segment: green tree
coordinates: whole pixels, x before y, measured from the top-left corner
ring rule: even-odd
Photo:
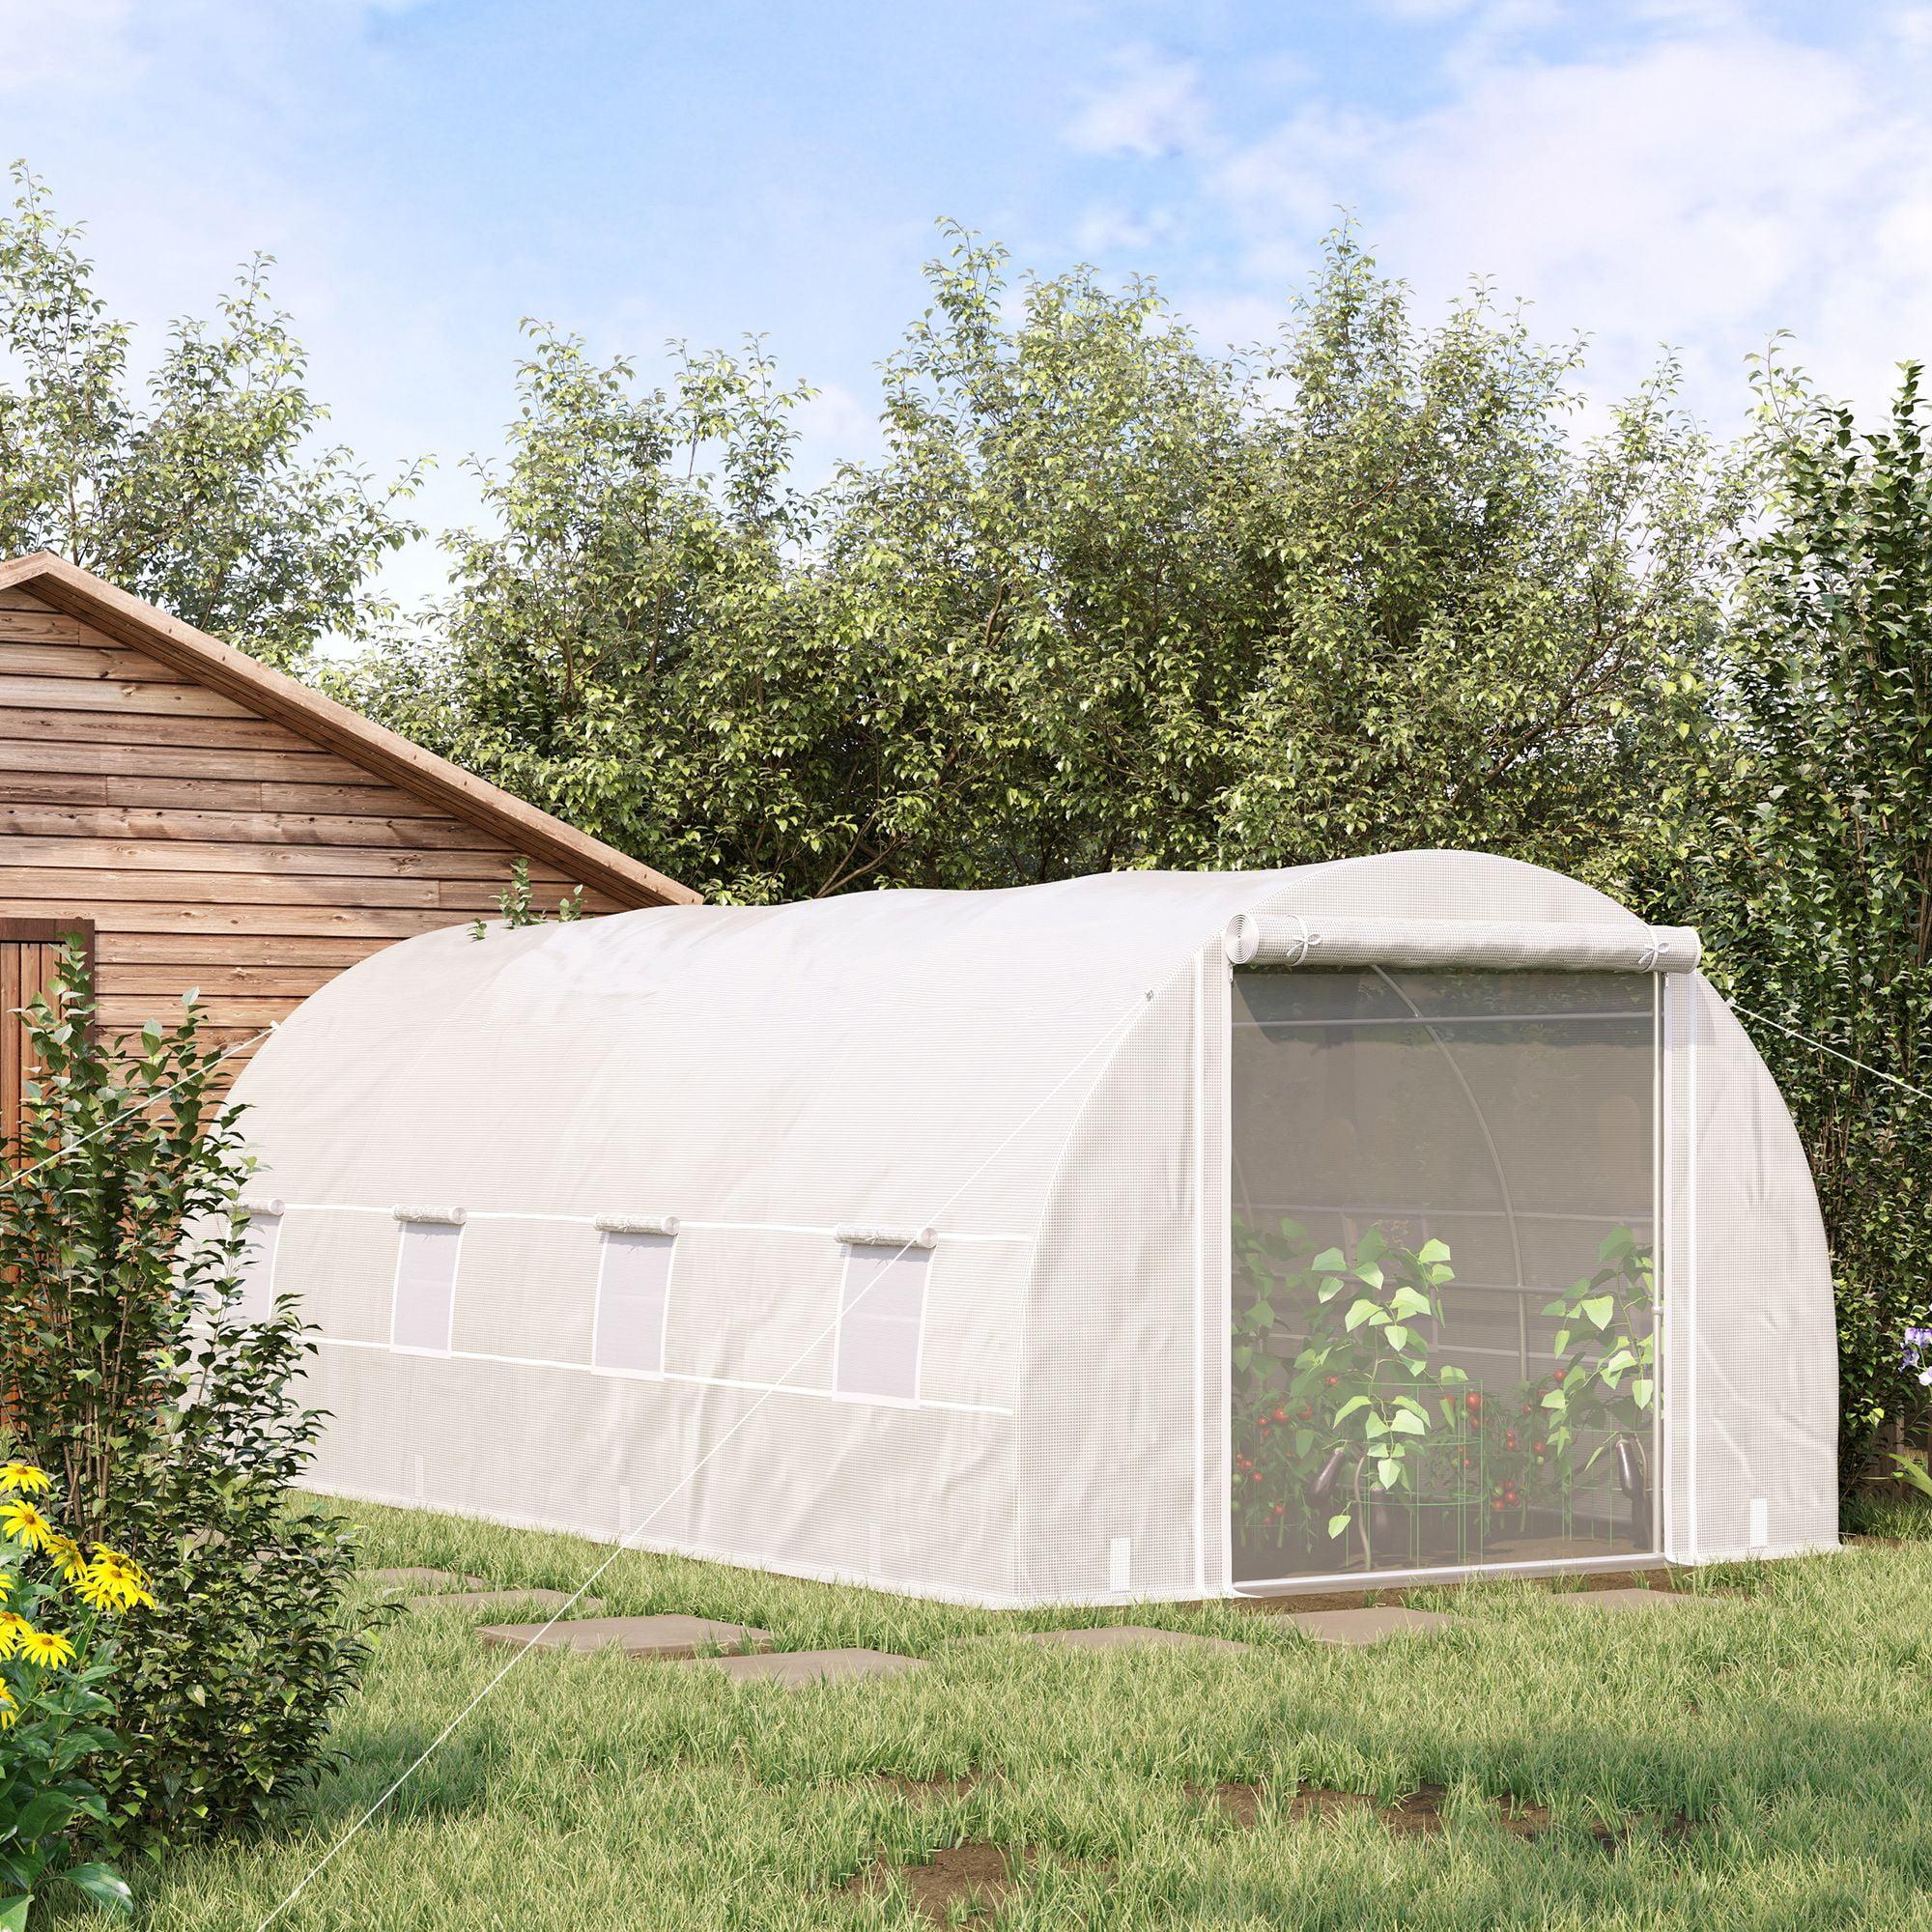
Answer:
[[[766,900],[889,885],[998,886],[1129,866],[1292,863],[1418,843],[1483,844],[1618,882],[1630,849],[1654,836],[1661,768],[1674,753],[1657,700],[1715,622],[1716,532],[1728,507],[1704,440],[1672,406],[1667,368],[1589,445],[1569,439],[1576,355],[1544,351],[1479,295],[1432,333],[1344,231],[1276,346],[1247,358],[1210,355],[1144,282],[1112,291],[1084,270],[1012,286],[1005,253],[958,231],[929,273],[933,303],[884,368],[884,452],[808,498],[785,487],[793,404],[763,356],[684,358],[674,388],[637,395],[628,364],[593,367],[575,339],[541,330],[524,366],[507,469],[481,471],[496,530],[452,537],[457,587],[426,630],[394,639],[345,675],[346,695],[488,776],[722,897]]]
[[[1435,329],[1417,327],[1406,289],[1382,276],[1346,230],[1332,239],[1321,274],[1263,363],[1251,421],[1265,466],[1252,579],[1264,601],[1265,656],[1236,722],[1215,858],[1248,864],[1298,863],[1402,847],[1457,846],[1494,851],[1578,873],[1616,891],[1662,834],[1657,806],[1680,761],[1662,702],[1708,647],[1719,622],[1723,537],[1736,515],[1736,483],[1674,399],[1676,369],[1668,362],[1589,440],[1576,436],[1581,349],[1542,346],[1480,286]]]
[[[594,364],[579,338],[529,324],[531,350],[519,371],[520,407],[503,467],[472,461],[492,527],[448,534],[454,590],[424,627],[401,626],[333,682],[349,700],[587,831],[727,896],[755,899],[796,893],[811,876],[812,854],[838,833],[844,770],[839,667],[810,616],[810,572],[798,560],[812,535],[812,506],[786,485],[792,409],[807,391],[783,392],[755,343],[745,355],[682,356],[673,387],[636,394],[630,363]]]
[[[1844,1480],[1862,1472],[1878,1426],[1902,1412],[1901,1332],[1932,1312],[1932,1105],[1892,1082],[1932,1090],[1932,419],[1918,364],[1908,363],[1885,425],[1861,431],[1850,408],[1818,395],[1799,374],[1772,359],[1760,367],[1753,461],[1763,516],[1741,547],[1737,606],[1712,671],[1713,722],[1697,802],[1680,834],[1681,901],[1694,906],[1712,954],[1707,971],[1760,1020],[1747,1020],[1793,1109],[1811,1161],[1833,1246],[1839,1312]],[[1778,1027],[1810,1036],[1846,1059],[1809,1047]]]
[[[359,630],[380,607],[369,586],[383,556],[418,532],[401,513],[417,469],[377,488],[341,447],[319,445],[327,412],[307,393],[305,355],[268,292],[266,256],[246,263],[213,323],[188,318],[175,323],[143,399],[133,391],[128,367],[131,327],[108,313],[74,227],[60,222],[42,181],[15,164],[16,200],[0,220],[0,345],[11,370],[0,382],[0,554],[49,549],[279,668],[298,668],[320,638]]]

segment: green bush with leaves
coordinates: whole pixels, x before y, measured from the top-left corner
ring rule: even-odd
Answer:
[[[13,1459],[0,1464],[0,1932],[24,1932],[38,1894],[56,1880],[71,1885],[103,1909],[125,1915],[132,1909],[128,1888],[110,1862],[75,1856],[76,1826],[104,1830],[109,1816],[105,1799],[84,1773],[88,1765],[111,1764],[127,1747],[115,1731],[111,1688],[121,1653],[114,1623],[127,1611],[156,1607],[146,1577],[128,1557],[98,1542],[89,1552],[52,1520],[49,1476],[35,1464]],[[73,1632],[49,1627],[56,1615]]]
[[[1795,373],[1773,361],[1759,372],[1760,415],[1751,452],[1763,513],[1740,551],[1741,583],[1707,681],[1716,696],[1698,781],[1678,834],[1678,867],[1655,897],[1693,912],[1707,942],[1706,971],[1738,1004],[1794,1115],[1810,1162],[1832,1245],[1838,1312],[1842,1478],[1849,1487],[1868,1468],[1878,1430],[1903,1415],[1909,1391],[1898,1374],[1901,1337],[1932,1309],[1932,410],[1917,364],[1908,364],[1886,423],[1862,430],[1850,409],[1819,396]]]
[[[335,1518],[292,1496],[321,1420],[294,1392],[310,1342],[291,1306],[242,1319],[240,1113],[214,1096],[221,1053],[202,1041],[203,1009],[190,997],[179,1023],[114,1042],[98,1034],[85,961],[67,948],[54,988],[27,1010],[26,1027],[38,1065],[12,1170],[0,1174],[0,1357],[8,1364],[10,1435],[59,1477],[72,1536],[127,1549],[148,1574],[168,1613],[131,1628],[112,1675],[117,1747],[91,1765],[112,1841],[135,1843],[253,1824],[309,1786],[325,1760],[329,1722],[356,1683],[368,1646],[343,1600],[355,1554]]]

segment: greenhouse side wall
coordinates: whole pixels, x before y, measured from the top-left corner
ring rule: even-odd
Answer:
[[[1201,1207],[1218,1200],[1218,1065],[1204,1045],[1225,1033],[1225,971],[1215,942],[1161,986],[1096,1083],[1065,1150],[1038,1242],[1028,1303],[1021,1389],[1021,1593],[1035,1602],[1105,1602],[1130,1597],[1183,1599],[1220,1591],[1225,1571],[1225,1470],[1220,1393],[1225,1271],[1225,1216]]]
[[[1674,1225],[1675,1417],[1673,1451],[1676,1554],[1689,1562],[1793,1554],[1836,1547],[1838,1507],[1836,1336],[1828,1246],[1805,1156],[1776,1085],[1721,996],[1699,976],[1682,984],[1672,1048],[1678,1196]]]

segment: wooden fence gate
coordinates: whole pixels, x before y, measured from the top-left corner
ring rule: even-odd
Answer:
[[[0,917],[0,1159],[11,1159],[19,1136],[24,1084],[36,1073],[21,1009],[54,982],[62,940],[75,940],[92,955],[94,932],[91,923],[82,919],[42,920]]]

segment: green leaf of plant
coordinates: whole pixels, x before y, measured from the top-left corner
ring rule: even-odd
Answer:
[[[1356,1260],[1358,1264],[1378,1261],[1388,1251],[1388,1243],[1381,1230],[1377,1227],[1370,1227],[1356,1242]]]
[[[1373,1289],[1379,1290],[1384,1286],[1384,1274],[1379,1266],[1373,1264],[1359,1264],[1352,1270],[1355,1277]]]
[[[33,1903],[32,1893],[0,1898],[0,1932],[26,1932],[29,1912]]]
[[[1352,1332],[1374,1317],[1381,1316],[1383,1312],[1376,1302],[1365,1297],[1356,1300],[1349,1310],[1345,1321],[1347,1331]]]
[[[1391,1313],[1399,1320],[1430,1314],[1432,1305],[1428,1297],[1406,1284],[1398,1288],[1389,1305]]]
[[[1344,1512],[1331,1516],[1328,1520],[1327,1533],[1331,1539],[1340,1535],[1350,1526],[1352,1520],[1352,1512]]]
[[[1344,1404],[1337,1411],[1335,1420],[1338,1424],[1356,1411],[1370,1406],[1370,1398],[1365,1395],[1356,1395]]]
[[[93,1862],[68,1868],[60,1875],[78,1889],[97,1906],[124,1917],[131,1917],[133,1906],[131,1891],[126,1882],[112,1866],[103,1862]]]
[[[1557,1331],[1552,1343],[1552,1353],[1560,1358],[1567,1350],[1572,1331],[1566,1327]]]
[[[1451,1259],[1451,1252],[1448,1246],[1438,1238],[1430,1238],[1417,1252],[1417,1260],[1425,1264],[1448,1263]]]
[[[1541,1407],[1556,1411],[1564,1411],[1567,1407],[1567,1394],[1561,1389],[1554,1389],[1546,1394],[1542,1399]]]
[[[1397,1410],[1391,1419],[1390,1427],[1397,1433],[1412,1435],[1425,1435],[1427,1428],[1426,1419],[1411,1408],[1405,1407]]]
[[[1601,1331],[1606,1327],[1615,1308],[1615,1297],[1608,1295],[1589,1297],[1580,1303],[1579,1313],[1588,1320]]]
[[[1633,1379],[1629,1393],[1638,1409],[1645,1409],[1650,1406],[1655,1385],[1653,1379],[1646,1378]]]
[[[19,1841],[31,1845],[61,1831],[72,1817],[77,1807],[73,1797],[58,1788],[40,1790],[22,1806],[14,1821],[14,1834]]]
[[[1347,1264],[1341,1250],[1331,1246],[1315,1257],[1310,1265],[1311,1271],[1319,1273],[1342,1273],[1346,1271]]]
[[[1401,1459],[1384,1456],[1378,1460],[1378,1476],[1380,1487],[1386,1491],[1393,1491],[1401,1485],[1405,1466]]]
[[[1384,1337],[1388,1345],[1399,1353],[1406,1350],[1410,1338],[1411,1330],[1398,1322],[1390,1322],[1385,1326]]]

